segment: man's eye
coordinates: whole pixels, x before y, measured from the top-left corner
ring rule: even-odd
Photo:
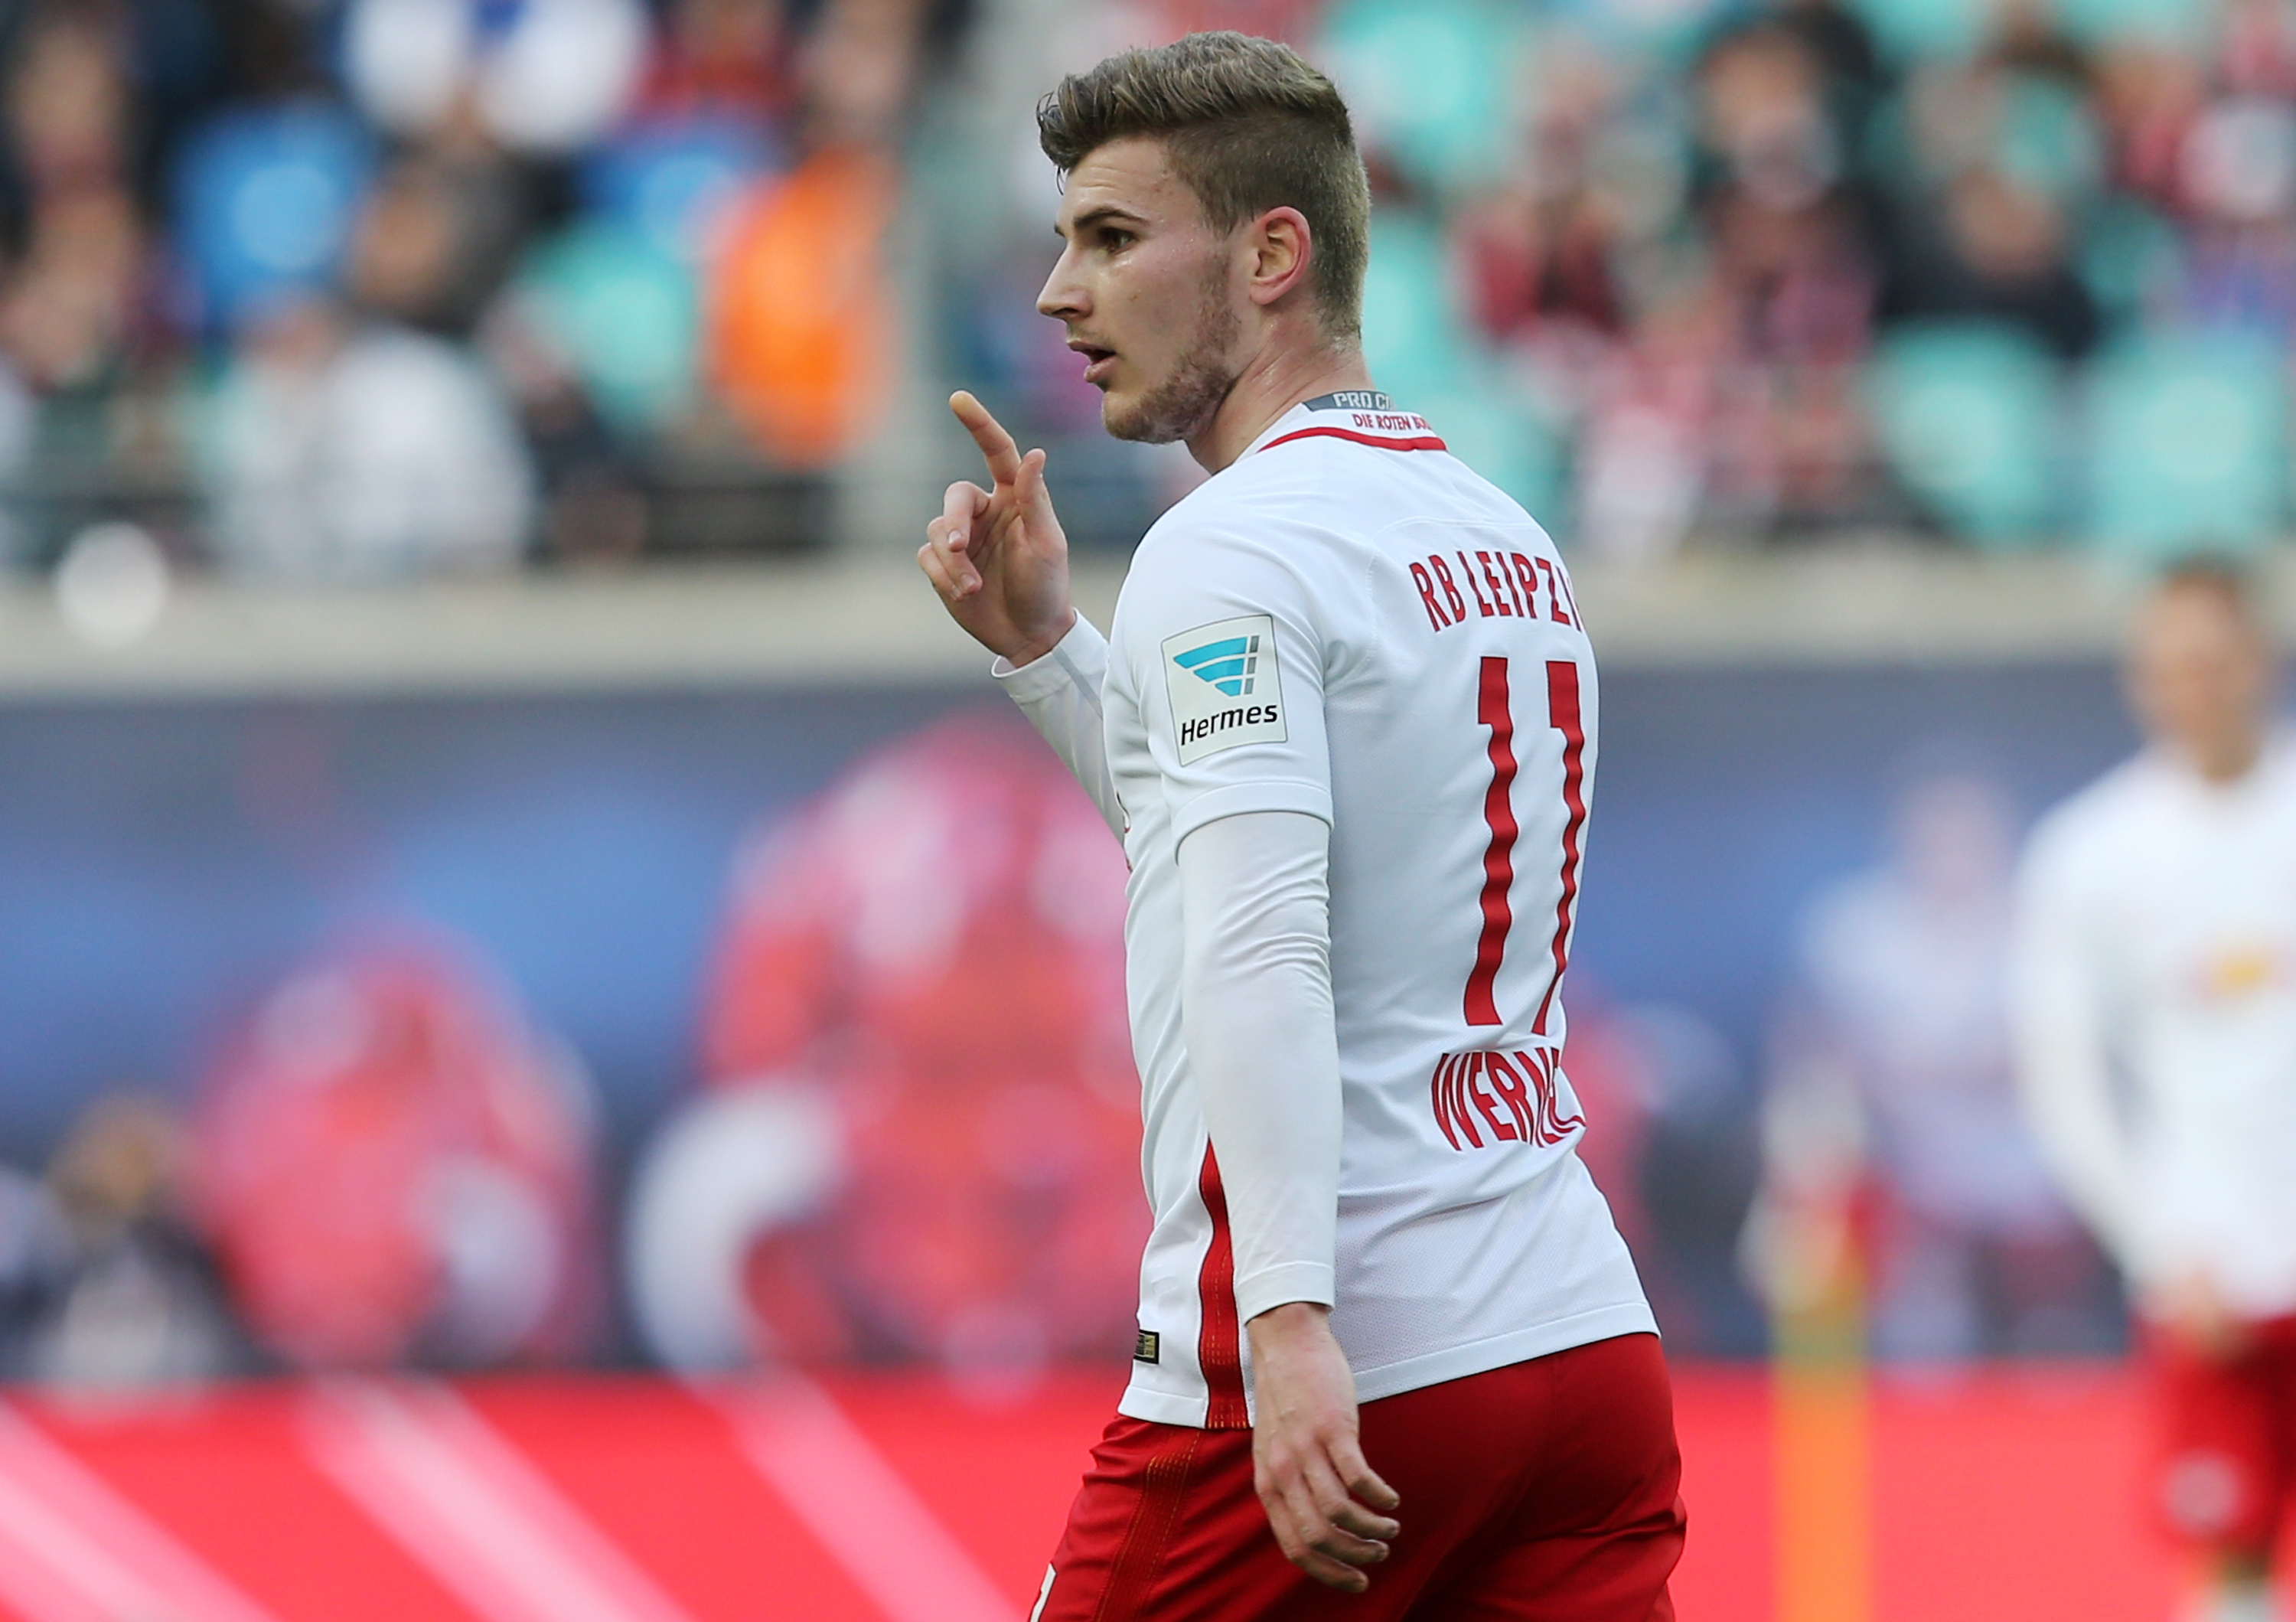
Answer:
[[[1119,251],[1131,245],[1136,240],[1132,233],[1118,230],[1111,230],[1103,232],[1102,242],[1109,251]]]

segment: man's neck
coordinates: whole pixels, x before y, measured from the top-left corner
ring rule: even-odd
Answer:
[[[1368,389],[1372,385],[1359,348],[1291,345],[1271,341],[1249,363],[1209,422],[1185,441],[1193,458],[1210,473],[1218,473],[1232,464],[1267,427],[1300,402],[1336,390]]]
[[[2184,750],[2185,763],[2203,782],[2215,788],[2229,788],[2247,779],[2262,762],[2267,741],[2259,732],[2213,741],[2208,749]]]
[[[2150,745],[2176,768],[2208,788],[2221,789],[2234,788],[2250,777],[2262,764],[2272,745],[2271,729],[2259,725],[2207,738],[2154,733],[2149,739]]]

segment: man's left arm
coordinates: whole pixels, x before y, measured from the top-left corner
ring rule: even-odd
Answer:
[[[990,672],[1086,791],[1120,843],[1127,823],[1106,760],[1102,695],[1109,667],[1109,647],[1098,630],[1080,615],[1052,651],[1019,668],[1000,655]]]
[[[1386,1559],[1398,1498],[1362,1457],[1352,1373],[1326,1320],[1332,1298],[1342,1110],[1329,957],[1328,823],[1300,811],[1264,810],[1219,817],[1193,829],[1178,846],[1184,934],[1182,1001],[1186,1048],[1218,1159],[1233,1233],[1236,1306],[1252,1339],[1255,1402],[1255,1484],[1285,1555],[1318,1581],[1350,1592],[1368,1586],[1362,1567]]]

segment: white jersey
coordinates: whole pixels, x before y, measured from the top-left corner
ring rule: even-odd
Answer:
[[[2031,840],[2021,876],[2015,991],[2021,1068],[2041,1139],[2070,1195],[2139,1286],[2166,1284],[2197,1272],[2237,1313],[2260,1319],[2296,1311],[2296,748],[2280,739],[2243,780],[2218,787],[2155,753],[2128,762],[2048,815]]]
[[[1144,1167],[1155,1222],[1142,1267],[1141,1339],[1122,1413],[1149,1421],[1219,1427],[1245,1423],[1250,1387],[1237,1323],[1280,1299],[1325,1299],[1365,1401],[1655,1326],[1610,1212],[1574,1152],[1586,1124],[1560,1061],[1566,1029],[1560,989],[1570,944],[1596,752],[1595,668],[1554,546],[1520,507],[1449,455],[1426,422],[1374,394],[1349,393],[1299,405],[1150,530],[1127,578],[1108,645],[1081,624],[1058,651],[1004,679],[1121,826],[1131,873],[1127,930],[1131,1018],[1144,1088]],[[1300,813],[1329,824],[1329,964],[1341,1116],[1332,1256],[1240,1274],[1221,1180],[1183,1034],[1179,846],[1216,819],[1267,811]],[[1105,775],[1072,740],[1098,709]],[[1323,1273],[1329,1295],[1297,1282]]]

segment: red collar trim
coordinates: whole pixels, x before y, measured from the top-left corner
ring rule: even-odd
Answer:
[[[1398,451],[1448,451],[1444,440],[1431,435],[1405,438],[1375,436],[1332,426],[1312,426],[1287,433],[1267,442],[1259,448],[1263,451],[1296,440],[1315,437],[1330,437],[1379,448]]]

